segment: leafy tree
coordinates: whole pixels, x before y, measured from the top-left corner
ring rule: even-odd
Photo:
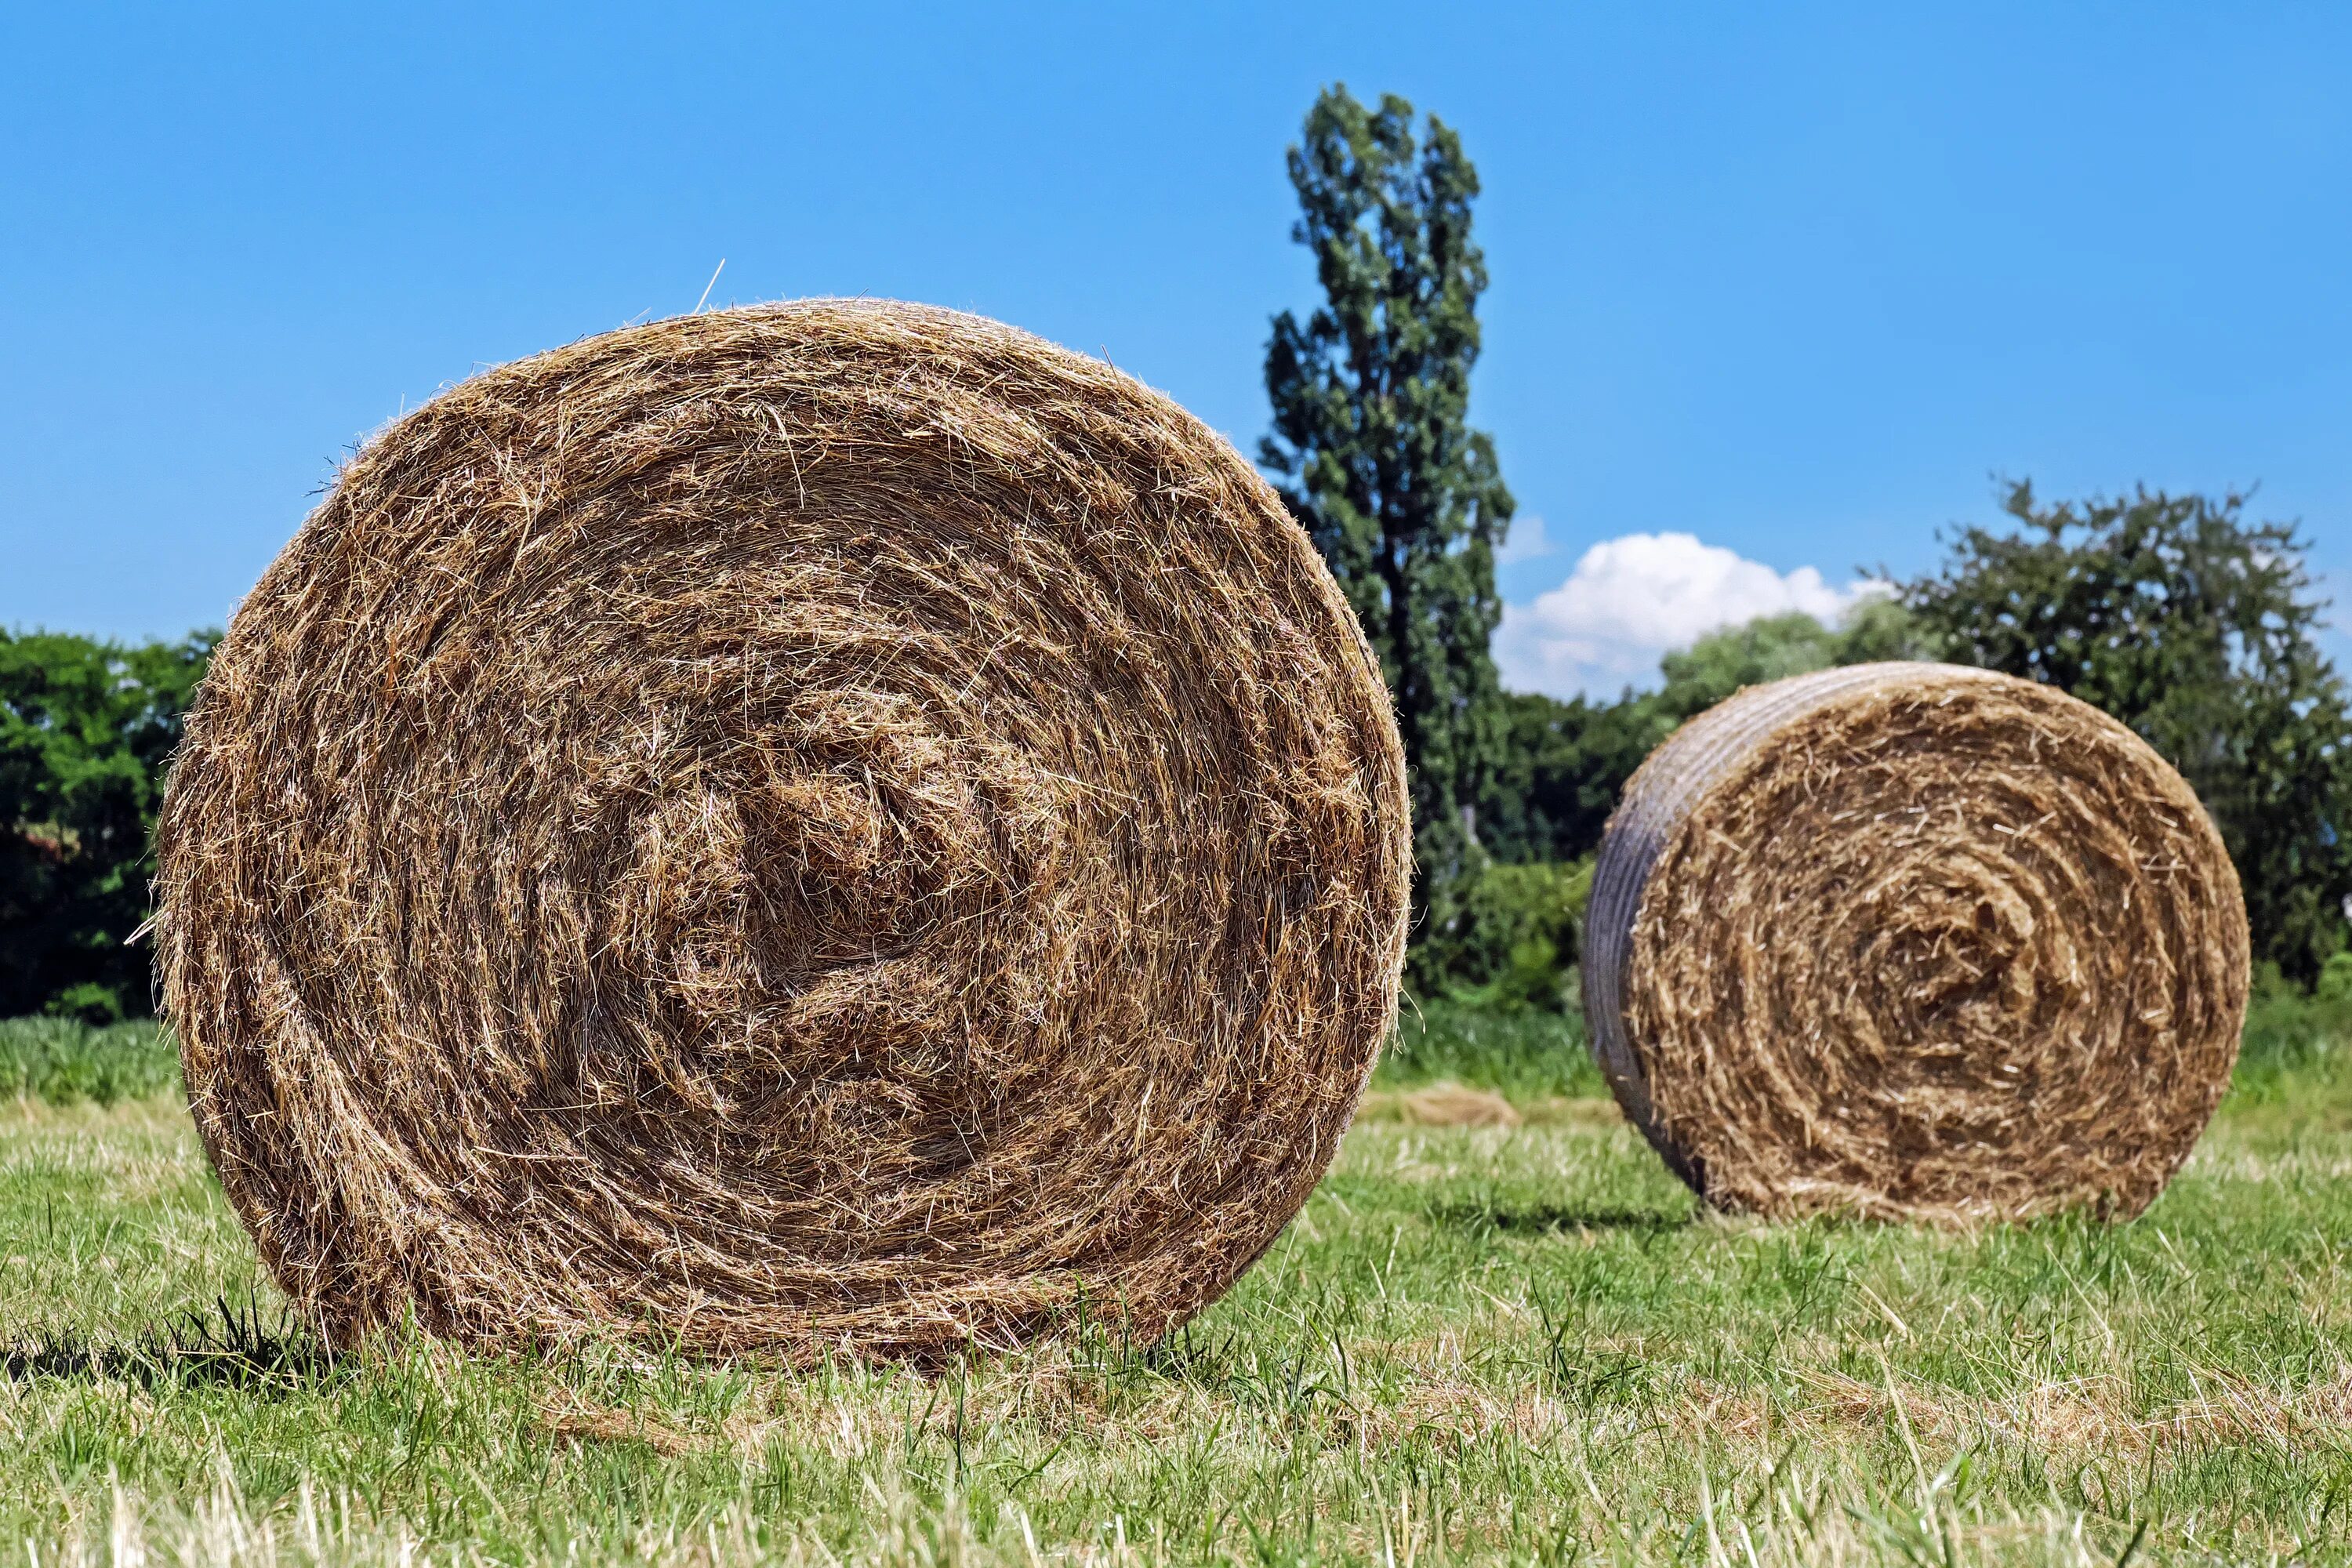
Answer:
[[[1648,703],[1675,725],[1706,710],[1743,688],[1824,668],[1881,660],[1933,658],[1940,649],[1940,640],[1899,603],[1874,596],[1853,606],[1833,627],[1802,612],[1763,617],[1705,636],[1686,649],[1667,652],[1661,660],[1664,686]]]
[[[0,633],[0,1017],[37,1012],[70,1013],[97,1021],[151,1011],[148,955],[124,944],[148,914],[152,833],[164,767],[181,735],[181,717],[216,637],[209,634],[130,648],[70,635]]]
[[[1302,322],[1287,310],[1274,319],[1265,373],[1274,419],[1259,458],[1332,568],[1382,663],[1412,771],[1416,850],[1415,911],[1425,931],[1444,927],[1481,868],[1475,807],[1500,752],[1505,715],[1488,641],[1500,616],[1493,561],[1514,509],[1489,438],[1466,425],[1470,374],[1481,347],[1475,306],[1487,277],[1470,227],[1478,181],[1454,132],[1432,116],[1417,141],[1412,105],[1391,95],[1370,110],[1340,86],[1319,94],[1287,163],[1302,212],[1293,237],[1314,251],[1325,303]]]
[[[1564,701],[1546,695],[1512,693],[1505,696],[1506,738],[1498,765],[1490,776],[1481,816],[1485,842],[1495,856],[1507,862],[1568,861],[1594,852],[1624,781],[1675,725],[1652,697],[1629,694],[1620,700],[1597,702],[1580,697]]]
[[[2004,501],[2014,530],[1966,527],[1948,540],[1950,556],[1940,573],[1902,584],[1902,596],[1925,631],[1944,640],[1955,658],[2055,685],[2123,720],[2177,766],[2200,795],[2227,843],[2244,887],[2257,955],[2307,984],[2345,942],[2343,901],[2352,888],[2352,732],[2345,685],[2314,637],[2325,604],[2312,595],[2303,539],[2294,524],[2246,522],[2243,496],[2171,495],[2140,489],[2129,497],[2041,506],[2028,483],[2015,484]]]

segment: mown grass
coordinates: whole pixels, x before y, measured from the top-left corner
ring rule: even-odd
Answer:
[[[414,1339],[331,1361],[282,1318],[176,1104],[163,1096],[56,1105],[25,1095],[0,1117],[0,1532],[22,1561],[914,1562],[2039,1562],[2346,1560],[2352,1555],[2352,1088],[2336,1017],[2284,1001],[2256,1012],[2238,1089],[2179,1182],[2140,1222],[2113,1228],[2074,1219],[1965,1234],[1824,1222],[1776,1226],[1704,1215],[1601,1099],[1528,1095],[1526,1082],[1591,1087],[1579,1069],[1535,1061],[1540,1020],[1475,1031],[1442,1022],[1382,1071],[1392,1090],[1448,1076],[1510,1085],[1528,1121],[1508,1130],[1360,1122],[1331,1177],[1241,1287],[1172,1342],[1149,1347],[1087,1334],[1016,1359],[924,1373],[841,1365],[805,1374],[598,1353],[480,1358]]]

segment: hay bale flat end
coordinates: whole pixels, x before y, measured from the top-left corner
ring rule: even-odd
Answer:
[[[2239,884],[2220,838],[2186,783],[2137,735],[2094,708],[2047,687],[1977,669],[1906,662],[1830,670],[1749,689],[1684,726],[1635,773],[1604,837],[1589,921],[1584,994],[1595,1055],[1627,1112],[1676,1172],[1717,1205],[1773,1215],[1838,1212],[1968,1223],[2079,1207],[2120,1216],[2144,1209],[2183,1162],[2228,1085],[2248,996],[2249,937]]]
[[[1113,368],[981,319],[884,301],[817,301],[700,315],[621,331],[479,375],[402,418],[367,445],[243,605],[205,684],[169,787],[160,840],[160,968],[197,1122],[226,1190],[287,1292],[339,1342],[413,1314],[436,1332],[501,1344],[623,1333],[698,1352],[923,1354],[1018,1343],[1084,1312],[1153,1335],[1213,1300],[1273,1239],[1331,1160],[1395,1010],[1411,859],[1402,758],[1380,673],[1333,580],[1279,500],[1221,437]]]

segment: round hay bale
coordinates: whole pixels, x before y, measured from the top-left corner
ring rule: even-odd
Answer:
[[[1276,1236],[1331,1160],[1395,1010],[1411,848],[1402,754],[1381,676],[1330,575],[1277,498],[1221,437],[1113,368],[982,319],[889,302],[813,301],[662,321],[489,371],[403,417],[366,446],[243,605],[210,670],[168,789],[160,841],[160,965],[196,1120],[225,1187],[292,1300],[341,1343],[412,1313],[435,1332],[492,1343],[621,1334],[702,1352],[921,1354],[1015,1344],[1079,1315],[1156,1335],[1221,1294]]]
[[[1747,689],[1683,727],[1637,771],[1608,827],[1595,872],[1583,990],[1594,1054],[1623,1109],[1679,1175],[1716,1205],[1780,1216],[1824,1211],[1965,1223],[2079,1206],[2126,1217],[2149,1204],[2185,1158],[2224,1090],[2238,1048],[2249,983],[2249,939],[2240,888],[2221,842],[2185,781],[2136,734],[2095,709],[2046,686],[1963,667],[1894,662],[1824,671]]]

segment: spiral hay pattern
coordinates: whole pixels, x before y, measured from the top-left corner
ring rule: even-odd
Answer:
[[[1585,999],[1595,1054],[1624,1109],[1679,1175],[1717,1205],[1780,1215],[1825,1211],[1965,1223],[2076,1207],[2128,1216],[2152,1202],[2187,1155],[2228,1084],[2247,1004],[2249,941],[2240,887],[2222,845],[2187,784],[2132,731],[2086,704],[2042,685],[1959,667],[1896,663],[1825,671],[1748,689],[1684,727],[1637,772],[1608,828],[1596,871],[1585,967]]]
[[[169,788],[161,842],[161,972],[198,1125],[225,1186],[285,1289],[340,1343],[411,1313],[438,1333],[501,1343],[619,1333],[700,1352],[916,1354],[1014,1344],[1082,1313],[1154,1335],[1216,1297],[1267,1247],[1328,1164],[1394,1013],[1411,857],[1402,755],[1379,671],[1330,576],[1277,499],[1220,437],[1110,367],[979,319],[893,303],[817,301],[671,320],[593,339],[476,377],[398,421],[361,453],[243,606],[205,683]]]

